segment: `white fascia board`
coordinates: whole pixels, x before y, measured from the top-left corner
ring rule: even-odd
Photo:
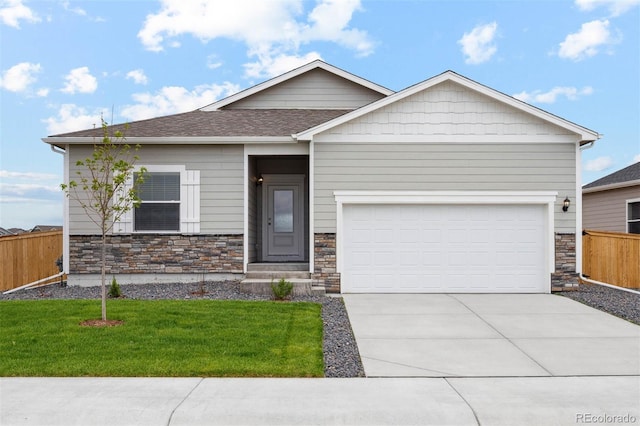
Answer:
[[[605,185],[589,188],[583,188],[581,193],[585,194],[598,192],[617,189],[629,187],[634,186],[640,186],[640,180],[633,180],[631,181],[621,182]]]
[[[254,155],[309,155],[309,144],[305,143],[293,144],[289,143],[285,144],[256,144],[246,143],[244,149],[245,156]]]
[[[303,74],[311,70],[318,68],[322,69],[343,78],[387,96],[395,92],[391,90],[338,68],[319,60],[316,60],[307,64],[281,75],[251,87],[214,103],[201,108],[201,111],[213,111],[218,110],[226,106],[286,81]]]
[[[190,144],[197,145],[206,145],[249,144],[253,143],[260,144],[295,144],[298,142],[289,136],[234,136],[230,137],[127,137],[121,143],[146,145],[144,144],[159,145],[186,145]],[[49,137],[41,139],[46,143],[59,146],[62,144],[92,144],[100,142],[102,138],[86,137]]]
[[[558,191],[526,191],[522,192],[510,191],[335,191],[334,196],[336,201],[343,204],[460,204],[547,204],[556,202]]]
[[[507,95],[462,76],[452,71],[447,71],[443,73],[372,103],[300,133],[292,136],[299,140],[310,140],[315,135],[386,106],[446,81],[452,81],[456,83],[520,110],[578,135],[581,142],[595,141],[601,137],[598,133],[573,123]]]
[[[484,135],[468,134],[426,134],[404,135],[382,134],[373,135],[369,134],[358,135],[350,134],[331,134],[330,143],[358,143],[371,144],[375,143],[412,144],[437,144],[441,143],[454,144],[470,144],[474,143],[491,144],[533,144],[537,143],[554,144],[577,144],[577,137],[574,135],[521,135],[517,134],[509,135],[500,135],[488,134]],[[315,142],[322,143],[326,139],[319,137]]]

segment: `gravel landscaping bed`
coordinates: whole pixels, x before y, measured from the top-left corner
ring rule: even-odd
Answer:
[[[323,344],[325,377],[365,377],[357,346],[343,301],[342,297],[312,296],[296,296],[293,301],[308,301],[322,304],[322,316],[324,327],[324,340]],[[254,295],[243,293],[238,290],[237,282],[210,282],[203,285],[197,284],[161,284],[121,285],[122,294],[125,298],[150,300],[161,299],[179,299],[183,300],[196,299],[237,300],[270,300],[267,296]],[[0,294],[0,300],[74,299],[100,299],[100,287],[61,287],[58,283],[44,287],[19,291],[6,295]]]
[[[576,291],[567,291],[556,293],[562,296],[567,297],[616,316],[636,324],[640,325],[640,294],[633,293],[626,291],[608,287],[592,284],[581,284]]]

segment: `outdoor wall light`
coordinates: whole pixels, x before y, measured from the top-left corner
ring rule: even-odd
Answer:
[[[562,208],[563,212],[567,212],[569,208],[570,204],[570,200],[567,196],[563,202],[563,206]]]

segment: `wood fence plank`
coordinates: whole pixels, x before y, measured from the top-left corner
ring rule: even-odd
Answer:
[[[610,232],[592,231],[588,229],[583,237],[583,275],[594,280],[630,289],[640,289],[640,235]]]
[[[63,254],[62,231],[44,232],[25,233],[13,236],[5,236],[0,238],[0,257],[2,264],[0,271],[0,291],[6,291],[43,278],[54,275],[59,271],[55,261]]]

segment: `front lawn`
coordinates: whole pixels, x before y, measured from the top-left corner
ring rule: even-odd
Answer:
[[[0,301],[0,376],[119,376],[272,377],[323,377],[322,322],[320,304],[297,303],[202,300],[183,301],[171,300],[148,301],[134,300],[108,300],[108,318],[125,321],[122,326],[97,328],[79,326],[82,321],[100,318],[100,302],[96,300],[47,300],[43,301]]]

